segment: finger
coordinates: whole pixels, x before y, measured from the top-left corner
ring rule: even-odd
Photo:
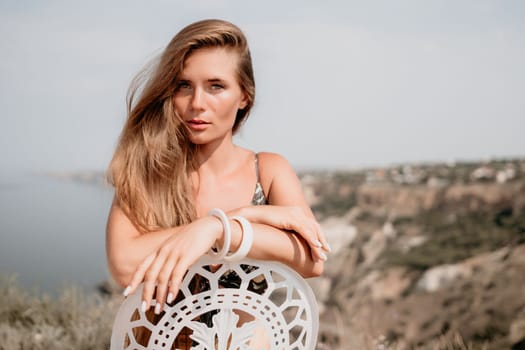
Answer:
[[[311,255],[313,261],[320,261],[318,260],[326,261],[327,257],[323,250],[323,244],[319,240],[317,231],[313,229],[314,223],[316,222],[308,222],[313,226],[306,226],[305,222],[300,229],[294,231],[301,236],[309,246]]]
[[[171,275],[168,289],[168,293],[167,302],[170,303],[174,300],[178,293],[184,277],[188,269],[190,264],[186,263],[181,259],[177,264],[173,270]]]
[[[327,258],[325,254],[323,257],[323,253],[321,248],[317,248],[311,247],[310,249],[310,253],[312,261],[316,262],[319,261],[326,261]]]
[[[180,288],[181,282],[180,280],[173,277],[174,278],[170,278],[170,280],[168,284],[168,293],[166,299],[166,304],[170,304],[175,300]]]
[[[155,313],[158,314],[164,309],[164,305],[166,301],[166,296],[168,293],[168,287],[174,266],[176,266],[176,257],[171,257],[166,260],[164,265],[160,271],[157,278],[156,296],[155,297],[157,303],[155,307]]]
[[[327,261],[328,258],[326,254],[322,249],[318,248],[319,249],[316,249],[318,253],[319,257],[319,259],[323,261]]]
[[[316,223],[318,235],[318,238],[321,243],[322,243],[323,249],[327,252],[331,252],[332,249],[331,249],[330,245],[327,240],[323,230],[321,226],[317,221]]]
[[[164,266],[166,257],[166,253],[161,249],[158,253],[156,257],[153,262],[148,269],[145,274],[144,281],[144,286],[142,296],[143,301],[141,307],[142,310],[151,308],[151,300],[152,300],[157,282],[158,275],[162,267]]]
[[[308,237],[306,237],[307,241],[312,248],[313,249],[322,248],[323,246],[322,242],[320,241],[318,232],[319,232],[315,221],[310,221],[308,222],[308,226],[306,230]]]
[[[316,248],[322,248],[326,251],[326,245],[327,243],[323,234],[320,226],[316,220],[311,218],[309,220],[310,229],[312,232],[312,246]]]
[[[134,293],[138,286],[144,279],[145,274],[148,268],[149,268],[156,256],[156,255],[157,254],[153,253],[146,257],[146,258],[139,266],[135,272],[133,276],[130,284],[126,289],[124,292],[124,296]]]
[[[307,243],[312,248],[320,247],[323,245],[318,240],[315,226],[309,218],[305,218],[304,215],[298,219],[294,220],[290,222],[290,229],[300,235]]]
[[[314,236],[313,243],[311,246],[312,253],[314,260],[321,261],[327,261],[327,256],[325,252],[327,252],[327,243],[321,230],[320,226],[316,220],[312,220],[311,222],[313,226],[315,231]]]
[[[327,255],[324,253],[323,248],[313,248],[311,249],[312,255],[312,259],[315,261],[327,261]]]

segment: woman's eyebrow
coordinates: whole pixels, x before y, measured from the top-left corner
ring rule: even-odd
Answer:
[[[206,82],[211,83],[226,83],[228,79],[224,79],[219,77],[214,77],[206,79]],[[178,77],[180,78],[176,79],[176,82],[181,83],[191,83],[192,81],[192,80],[185,77]]]
[[[215,77],[213,78],[207,79],[207,81],[211,83],[220,82],[225,82],[225,80],[221,78]]]

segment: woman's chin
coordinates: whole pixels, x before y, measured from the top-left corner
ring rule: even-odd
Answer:
[[[190,142],[196,145],[200,146],[208,144],[213,141],[213,138],[202,134],[194,134],[192,133],[189,137]]]
[[[204,145],[210,142],[209,141],[209,140],[199,137],[190,137],[189,139],[192,144],[197,145]]]
[[[191,143],[198,146],[202,146],[217,142],[226,138],[231,134],[222,135],[207,133],[194,133],[194,132],[190,134],[188,138]]]

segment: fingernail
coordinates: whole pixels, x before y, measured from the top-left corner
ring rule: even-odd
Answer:
[[[321,252],[320,251],[320,256],[323,261],[326,261],[327,259],[327,257],[325,253]]]
[[[131,286],[127,286],[123,292],[123,296],[126,297],[128,296],[131,290]]]
[[[318,240],[317,239],[314,243],[315,246],[320,248],[321,246],[322,248],[322,245],[320,241]]]
[[[167,303],[171,303],[174,299],[174,297],[173,293],[170,292],[167,297]]]
[[[329,243],[326,243],[326,247],[328,252],[331,252],[332,250],[332,249]]]
[[[141,311],[144,312],[146,312],[146,305],[147,307],[146,301],[142,301],[141,307]]]
[[[161,304],[160,302],[156,304],[155,307],[155,311],[154,309],[155,314],[158,314],[156,315],[160,314],[161,308]]]

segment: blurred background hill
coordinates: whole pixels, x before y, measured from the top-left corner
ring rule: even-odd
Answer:
[[[344,344],[352,344],[351,349],[367,348],[371,339],[381,339],[386,344],[395,344],[396,348],[448,348],[458,336],[475,349],[522,349],[525,345],[525,212],[525,160],[511,159],[477,163],[406,165],[355,172],[324,172],[303,174],[302,180],[310,200],[334,249],[325,274],[312,283],[324,305],[322,315],[322,339],[330,350],[335,347],[346,349]]]

